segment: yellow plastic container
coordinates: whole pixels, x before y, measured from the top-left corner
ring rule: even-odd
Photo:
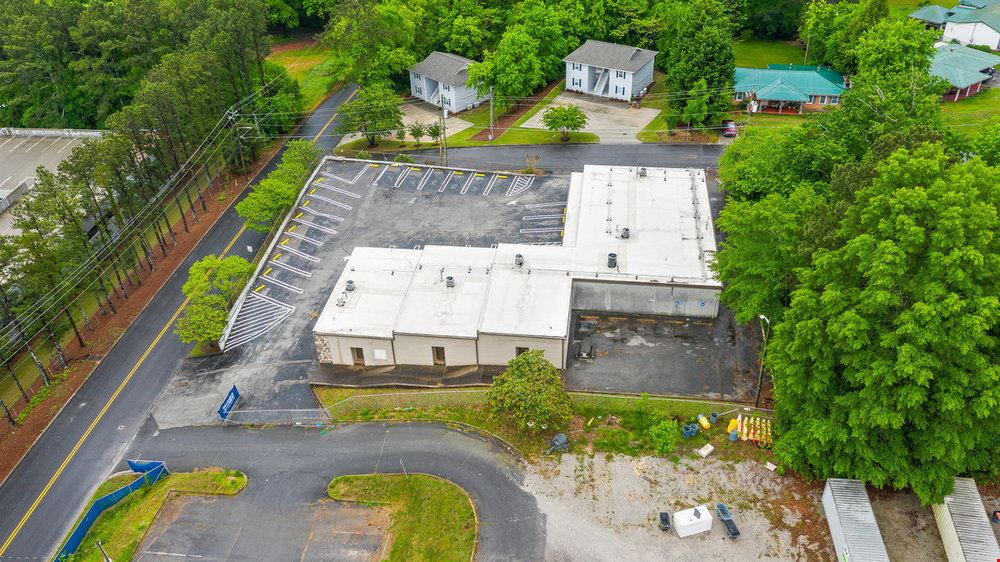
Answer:
[[[727,429],[727,433],[730,432],[739,428],[739,422],[735,419],[731,419],[728,425]]]
[[[711,424],[706,416],[700,413],[698,417],[698,422],[703,429],[707,430],[711,428]]]

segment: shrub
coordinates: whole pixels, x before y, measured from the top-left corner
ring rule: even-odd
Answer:
[[[510,360],[506,371],[495,377],[487,395],[488,404],[493,416],[497,418],[508,418],[520,429],[532,432],[547,430],[557,430],[565,428],[572,413],[570,398],[564,387],[559,371],[545,359],[541,350],[530,350]]]
[[[659,455],[665,456],[674,452],[680,433],[679,423],[672,418],[666,418],[649,429],[648,434],[654,448]]]

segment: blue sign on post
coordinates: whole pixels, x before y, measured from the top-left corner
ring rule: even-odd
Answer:
[[[225,422],[233,408],[240,394],[239,393],[235,385],[234,385],[227,395],[219,409],[218,414],[221,420]]]

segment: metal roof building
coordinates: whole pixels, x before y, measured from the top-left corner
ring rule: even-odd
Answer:
[[[864,484],[857,480],[831,478],[826,481],[822,501],[838,560],[856,560],[868,562],[890,561]]]
[[[1000,559],[1000,548],[974,480],[970,478],[955,478],[954,491],[944,498],[944,504],[937,504],[932,507],[935,519],[943,541],[947,557],[950,562],[993,562]]]
[[[709,268],[716,246],[703,170],[586,166],[583,172],[572,175],[565,217],[563,246],[499,244],[495,248],[428,246],[420,250],[355,248],[313,331],[321,363],[373,366],[400,364],[425,365],[502,365],[525,349],[541,349],[557,367],[565,367],[570,333],[570,317],[572,310],[710,317],[717,316],[720,285]]]

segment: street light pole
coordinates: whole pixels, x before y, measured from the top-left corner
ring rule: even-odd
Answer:
[[[754,408],[759,407],[762,387],[764,363],[766,353],[768,338],[767,332],[764,328],[764,324],[760,322],[760,327],[762,332],[763,344],[761,355],[759,359],[759,365],[758,380]],[[757,318],[767,323],[769,329],[771,325],[770,320],[764,315],[760,314]]]

